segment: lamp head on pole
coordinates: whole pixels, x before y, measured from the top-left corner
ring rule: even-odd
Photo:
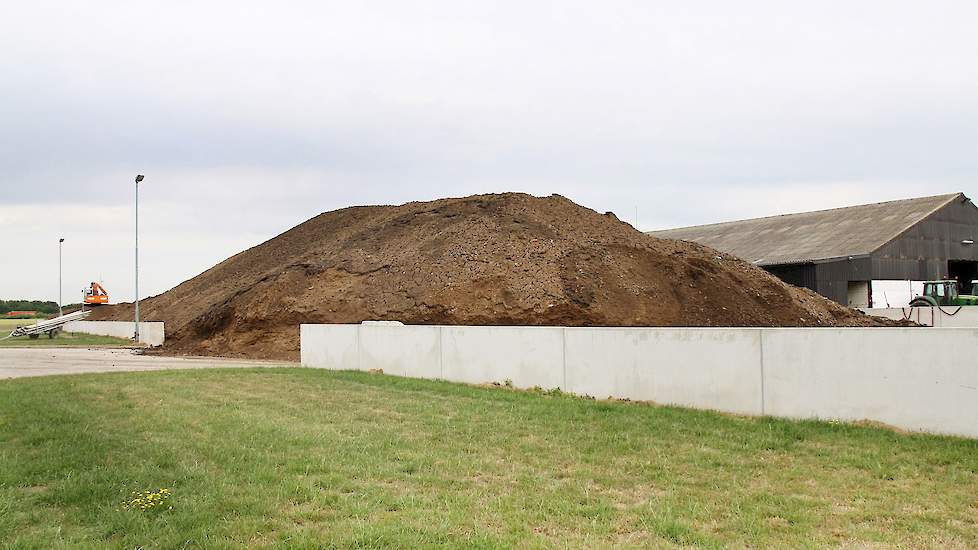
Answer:
[[[137,175],[135,179],[135,182],[138,183],[142,181],[143,181],[144,177],[143,175]]]
[[[59,243],[63,243],[65,240],[64,238],[60,238],[59,241]]]

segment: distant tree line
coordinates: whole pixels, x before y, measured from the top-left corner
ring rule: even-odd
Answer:
[[[56,302],[50,301],[26,300],[0,300],[0,315],[4,315],[11,311],[36,311],[40,313],[51,314],[56,314],[58,311],[58,306]]]

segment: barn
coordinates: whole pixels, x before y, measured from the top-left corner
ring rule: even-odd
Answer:
[[[978,209],[962,192],[902,200],[649,232],[652,236],[694,241],[734,255],[760,266],[789,283],[808,288],[837,302],[855,307],[870,307],[884,304],[873,296],[874,289],[887,288],[882,283],[889,281],[915,282],[949,278],[961,281],[963,292],[971,292],[971,281],[978,279],[978,253],[974,244],[978,231]]]

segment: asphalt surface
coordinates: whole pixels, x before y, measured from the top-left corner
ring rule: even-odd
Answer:
[[[108,372],[151,371],[173,369],[271,367],[299,366],[295,363],[207,357],[169,357],[140,355],[136,350],[120,348],[108,349],[9,348],[0,348],[0,379],[37,376]]]

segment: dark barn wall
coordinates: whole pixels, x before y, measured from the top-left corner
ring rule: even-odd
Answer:
[[[872,263],[869,257],[851,259],[841,259],[829,262],[801,264],[788,264],[764,266],[764,269],[786,282],[795,286],[808,288],[841,304],[848,304],[848,281],[870,281],[872,272]]]
[[[978,208],[968,201],[948,205],[914,226],[901,236],[873,253],[873,279],[918,280],[930,280],[948,277],[947,260],[978,260],[978,250],[975,245],[962,245],[962,240],[974,240],[978,235]]]
[[[794,286],[808,288],[817,292],[816,267],[814,264],[783,264],[779,265],[761,266],[767,271],[784,281]]]
[[[961,241],[978,239],[978,209],[969,201],[959,201],[944,207],[910,228],[904,233],[868,256],[805,263],[762,266],[766,270],[790,284],[810,289],[843,305],[848,304],[848,287],[850,281],[893,280],[931,280],[949,277],[948,260],[978,261],[978,245],[964,245]],[[964,264],[957,268],[963,272],[978,268]],[[918,219],[921,214],[915,214],[910,219]]]
[[[816,264],[816,271],[817,285],[816,292],[843,305],[848,305],[848,281],[870,281],[872,272],[872,264],[870,258],[862,257],[863,258],[843,259]]]

